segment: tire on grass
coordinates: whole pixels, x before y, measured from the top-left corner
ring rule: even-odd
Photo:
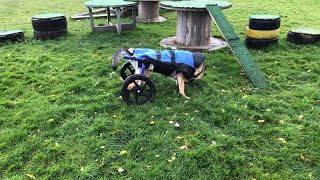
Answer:
[[[279,37],[280,33],[280,29],[272,30],[257,30],[251,29],[248,27],[247,26],[246,32],[246,36],[254,39],[274,39]]]
[[[22,41],[24,38],[24,32],[20,30],[10,30],[6,31],[0,31],[0,43],[10,41]]]
[[[275,30],[280,28],[281,20],[279,16],[269,15],[251,15],[249,19],[249,27],[250,29],[259,30]]]
[[[299,28],[293,29],[288,32],[287,35],[287,41],[296,44],[302,44],[306,45],[308,44],[312,44],[316,42],[320,41],[320,29],[309,28],[301,27]]]
[[[34,31],[34,37],[37,39],[43,40],[48,39],[54,39],[58,37],[61,37],[67,35],[68,31],[67,29],[62,29],[64,30],[50,31]]]
[[[246,47],[253,49],[260,49],[276,43],[278,42],[279,38],[269,39],[255,39],[248,37],[246,37],[245,43]]]
[[[61,17],[57,17],[45,19],[42,19],[32,18],[32,25],[34,30],[37,31],[54,31],[63,30],[67,28],[67,21],[65,16]]]

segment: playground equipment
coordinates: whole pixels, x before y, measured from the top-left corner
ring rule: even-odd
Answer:
[[[68,33],[67,26],[67,21],[65,15],[60,13],[50,13],[46,14],[41,14],[32,16],[32,24],[34,31],[34,37],[37,39],[53,39],[67,34]]]
[[[252,83],[255,87],[264,87],[268,84],[263,74],[263,73],[257,65],[244,45],[232,27],[230,23],[224,15],[219,6],[215,4],[211,4],[206,6],[210,14],[219,28],[224,37],[227,41],[231,49],[235,55],[240,64],[244,70],[247,76]]]
[[[93,32],[108,32],[112,31],[113,32],[117,32],[119,35],[122,30],[131,30],[136,28],[136,16],[135,9],[137,8],[133,7],[137,4],[136,2],[111,0],[106,1],[96,0],[91,0],[84,3],[84,5],[88,8],[89,12],[90,22],[91,28]],[[94,25],[93,10],[93,8],[106,8],[108,13],[107,20],[107,25],[106,25],[100,26],[102,25],[96,26]],[[120,18],[121,12],[121,8],[123,8],[124,7],[132,7],[132,22],[130,23],[121,23],[121,16]],[[114,26],[111,22],[110,8],[115,8],[117,22]]]

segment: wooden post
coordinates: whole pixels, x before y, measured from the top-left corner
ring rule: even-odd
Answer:
[[[210,44],[211,33],[212,19],[207,11],[177,11],[177,16],[176,37],[176,43],[183,46],[205,46]]]
[[[152,20],[158,18],[159,14],[160,5],[159,1],[140,1],[138,7],[138,18],[141,20],[147,20],[145,21]]]

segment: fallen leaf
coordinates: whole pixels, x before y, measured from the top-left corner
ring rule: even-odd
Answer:
[[[54,121],[54,120],[55,119],[51,118],[46,121],[49,123],[50,123]]]
[[[266,176],[269,176],[270,174],[267,172],[262,175]]]
[[[125,171],[126,170],[121,167],[119,167],[118,170],[119,173],[121,173]]]
[[[287,143],[285,139],[283,138],[278,138],[279,141],[283,143]]]
[[[259,123],[264,123],[266,121],[264,120],[258,120]]]
[[[123,155],[127,153],[127,151],[125,150],[121,150],[119,154],[119,155]]]
[[[176,161],[176,153],[173,153],[173,154],[169,160],[167,161],[170,163],[174,161],[175,159]]]
[[[25,175],[32,179],[36,179],[37,178],[33,175],[29,173]]]
[[[223,114],[225,111],[225,109],[222,108],[221,111]]]
[[[149,124],[151,125],[155,125],[155,121],[150,121]]]
[[[84,167],[82,165],[80,171],[83,171],[84,169]]]
[[[304,116],[305,115],[300,115],[296,118],[299,120],[302,120]]]
[[[212,139],[211,146],[214,146],[218,144],[213,140]]]
[[[304,161],[305,159],[305,157],[302,153],[300,156],[300,159]]]
[[[182,150],[187,150],[189,148],[185,145],[184,145],[179,148]]]

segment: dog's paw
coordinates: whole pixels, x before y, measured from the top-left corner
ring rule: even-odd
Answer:
[[[191,98],[189,97],[185,95],[184,94],[184,98],[189,99]]]

